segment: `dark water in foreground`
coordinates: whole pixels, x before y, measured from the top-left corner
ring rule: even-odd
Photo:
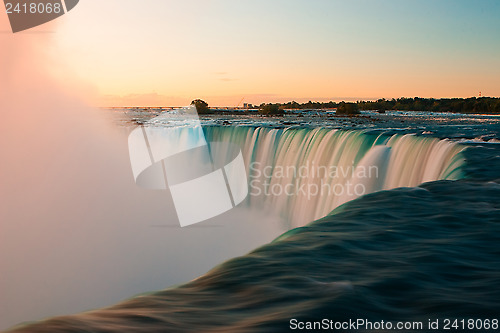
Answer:
[[[320,321],[326,318],[335,322],[363,319],[373,322],[421,322],[423,329],[413,331],[428,331],[428,321],[439,319],[438,331],[444,331],[444,319],[489,319],[491,324],[500,315],[500,144],[471,143],[464,153],[466,179],[457,181],[437,181],[410,188],[401,188],[370,194],[342,205],[326,217],[286,233],[268,245],[263,246],[244,256],[227,261],[197,279],[179,287],[137,297],[108,308],[70,316],[58,317],[27,326],[19,326],[15,332],[289,332],[291,318],[303,322]],[[473,131],[472,139],[481,128],[477,126],[453,131],[458,132]],[[498,136],[497,127],[488,126],[489,135]],[[489,331],[499,331],[490,325]]]
[[[471,179],[459,181],[440,181],[424,184],[415,188],[403,188],[371,194],[343,205],[326,217],[301,228],[291,230],[273,242],[244,256],[227,261],[196,280],[177,288],[135,298],[107,309],[71,316],[56,318],[17,330],[16,332],[273,332],[289,331],[289,319],[295,318],[301,321],[312,321],[326,318],[336,321],[346,321],[361,318],[374,321],[421,321],[427,326],[428,319],[463,318],[499,319],[500,308],[500,186],[497,182]],[[481,177],[480,168],[469,167],[469,178]],[[467,156],[473,165],[481,155],[481,149]],[[496,169],[490,169],[492,177]]]

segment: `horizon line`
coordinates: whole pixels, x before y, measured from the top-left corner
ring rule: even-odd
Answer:
[[[456,99],[460,100],[473,99],[479,99],[488,98],[499,99],[500,96],[481,96],[459,97],[441,97],[437,98],[431,97],[421,97],[417,96],[411,97],[403,97],[391,98],[387,98],[359,99],[355,100],[351,99],[339,100],[330,100],[326,101],[310,100],[306,102],[298,102],[294,100],[291,100],[287,102],[273,102],[251,103],[247,103],[256,107],[260,106],[262,104],[285,104],[295,102],[299,104],[316,103],[326,103],[335,102],[333,103],[348,102],[354,103],[363,102],[375,102],[381,99],[388,101],[402,99],[415,99],[415,98],[431,100],[447,100]],[[104,106],[94,106],[100,108],[181,108],[187,105],[122,105]],[[231,108],[235,109],[244,108],[243,106],[225,105],[216,105],[208,107],[212,108]],[[297,99],[303,99],[302,97]]]

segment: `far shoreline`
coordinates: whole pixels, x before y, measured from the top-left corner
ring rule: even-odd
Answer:
[[[313,111],[322,111],[326,113],[336,114],[338,108],[347,105],[354,106],[354,111],[342,114],[342,116],[354,116],[359,115],[359,111],[369,111],[383,113],[388,111],[411,112],[434,112],[479,115],[500,115],[500,97],[494,97],[446,98],[437,99],[433,98],[421,98],[417,97],[411,98],[402,97],[397,99],[393,98],[389,100],[383,98],[375,101],[337,102],[332,101],[326,102],[314,102],[310,101],[302,104],[293,101],[285,103],[262,103],[259,105],[250,104],[246,103],[242,106],[209,106],[205,103],[206,107],[204,112],[199,112],[200,115],[211,114],[237,114],[246,115],[259,114],[277,116],[282,116],[288,113],[297,114],[305,113]],[[111,106],[107,107],[100,107],[106,109],[125,109],[141,111],[166,111],[179,108],[184,106]],[[270,107],[274,109],[271,113],[267,112]]]

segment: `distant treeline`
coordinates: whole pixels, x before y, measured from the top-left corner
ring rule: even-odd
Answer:
[[[417,97],[413,98],[401,98],[388,100],[384,99],[380,99],[376,101],[360,101],[356,102],[358,110],[375,110],[381,112],[388,110],[425,111],[444,112],[467,113],[477,113],[481,114],[492,113],[496,113],[500,114],[500,98],[487,97],[457,98],[444,99],[422,98]],[[275,104],[281,109],[315,109],[336,108],[343,106],[343,102],[337,103],[332,101],[328,102],[314,102],[310,101],[302,104],[292,101],[293,102]]]

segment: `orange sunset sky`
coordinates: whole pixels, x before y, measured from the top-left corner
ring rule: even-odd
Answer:
[[[2,12],[0,41],[5,60],[16,43],[32,43],[42,50],[48,60],[38,64],[91,104],[97,106],[184,106],[195,98],[202,98],[212,105],[236,106],[243,97],[245,102],[258,104],[264,102],[348,100],[407,97],[475,97],[481,91],[484,96],[500,96],[500,1],[386,1],[281,0],[253,1],[208,0],[198,1],[147,0],[143,1],[109,0],[83,0],[70,12],[57,20],[26,32],[10,34],[6,14]]]

